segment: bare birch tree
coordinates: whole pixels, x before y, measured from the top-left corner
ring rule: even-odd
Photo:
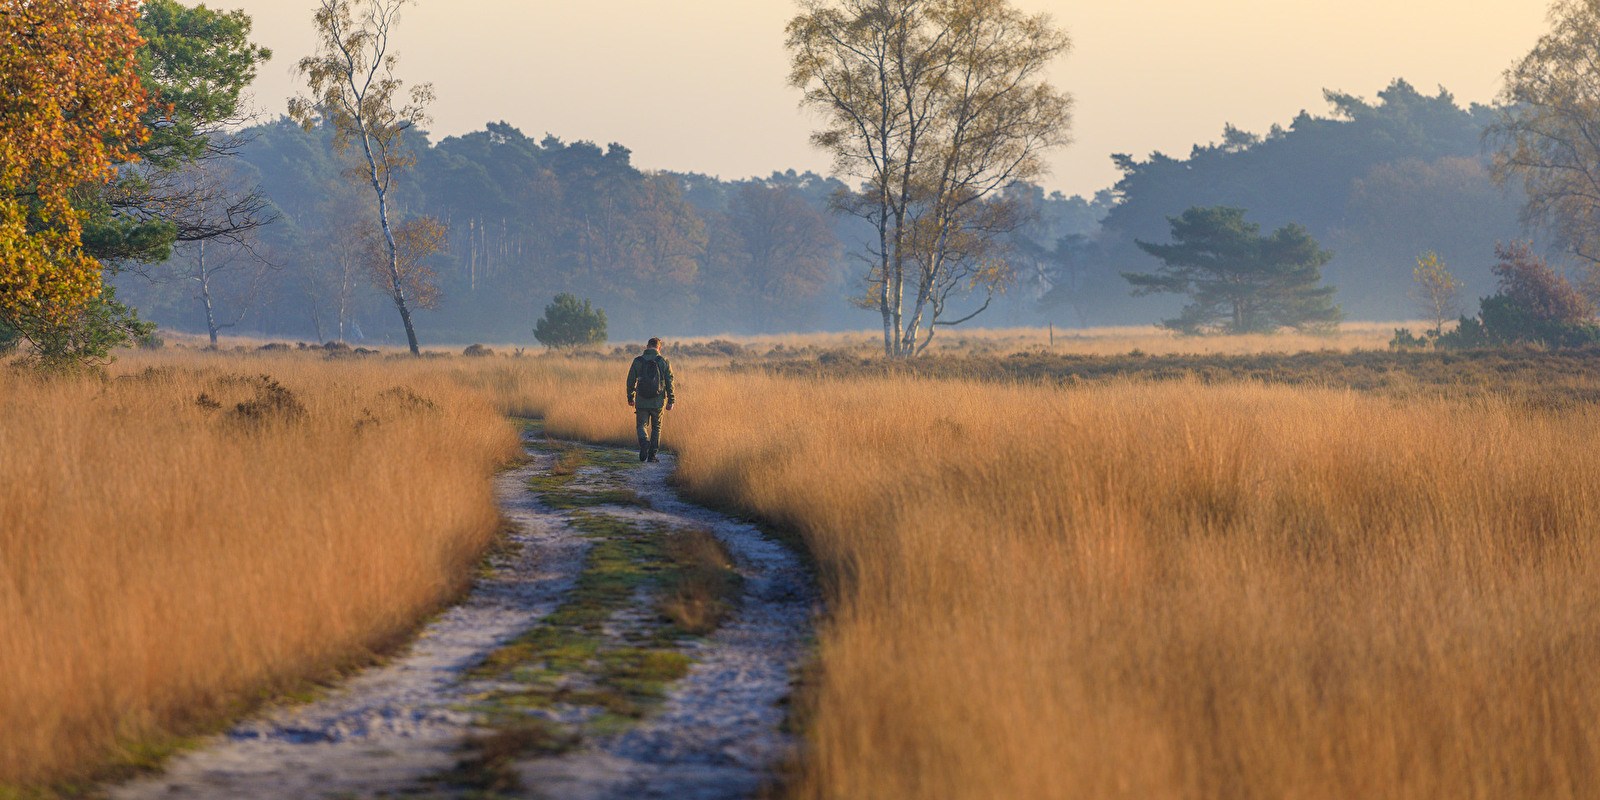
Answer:
[[[354,330],[361,290],[369,285],[373,239],[379,238],[375,212],[361,203],[359,197],[351,197],[353,187],[334,183],[328,186],[326,195],[308,215],[318,222],[313,228],[296,230],[297,237],[287,253],[277,258],[288,268],[305,313],[315,332],[318,341],[348,342]],[[386,251],[381,261],[387,264]]]
[[[278,220],[278,212],[231,162],[215,158],[202,158],[163,174],[158,184],[164,195],[182,199],[165,218],[177,229],[177,247],[194,255],[192,263],[176,262],[170,266],[181,280],[193,283],[204,311],[211,347],[217,346],[220,330],[235,325],[248,310],[253,291],[240,292],[235,305],[238,316],[227,323],[219,321],[216,280],[223,272],[238,271],[242,263],[253,264],[259,272],[271,266],[256,253],[255,247],[260,230]]]
[[[387,264],[385,282],[402,321],[412,355],[420,355],[396,234],[397,225],[391,195],[397,173],[414,164],[414,156],[405,148],[404,132],[427,121],[426,106],[434,99],[431,84],[417,84],[406,93],[409,103],[400,99],[405,84],[395,75],[398,59],[392,48],[392,35],[402,8],[413,0],[322,0],[314,18],[320,39],[318,53],[300,60],[298,67],[313,96],[290,102],[290,114],[308,129],[324,119],[334,127],[336,145],[343,150],[355,145],[364,159],[364,167],[355,172],[374,194]]]
[[[1043,71],[1069,48],[1069,40],[1046,15],[1024,15],[1004,0],[800,0],[801,13],[788,24],[788,44],[792,57],[791,84],[804,91],[804,104],[820,112],[825,122],[812,141],[833,154],[835,172],[859,181],[861,188],[839,199],[838,208],[871,222],[877,234],[866,255],[870,293],[863,304],[878,309],[883,320],[885,354],[896,359],[923,353],[938,327],[960,324],[979,315],[1012,275],[1000,238],[1022,221],[1000,190],[1044,173],[1043,152],[1069,141],[1071,99],[1048,83]],[[952,320],[948,315],[951,300],[974,290],[986,295],[979,308]]]
[[[252,245],[233,240],[202,240],[187,246],[195,255],[192,267],[182,274],[186,280],[193,282],[204,310],[211,348],[217,347],[221,330],[236,326],[253,310],[260,307],[270,274],[277,268],[262,258]],[[223,283],[218,282],[226,275],[235,275]],[[232,307],[226,314],[222,309],[223,305]]]
[[[371,230],[370,210],[361,210],[331,202],[326,212],[330,225],[319,234],[328,281],[329,293],[335,315],[337,342],[347,342],[353,327],[357,296],[364,268],[370,273],[371,266],[370,249],[362,238],[345,235],[346,230]]]

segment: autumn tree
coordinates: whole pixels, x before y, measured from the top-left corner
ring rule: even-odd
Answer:
[[[444,250],[448,232],[443,224],[431,217],[412,217],[394,227],[388,238],[368,236],[364,262],[367,279],[399,307],[408,305],[420,309],[437,309],[442,297],[436,273],[429,265],[429,259]],[[416,343],[413,338],[411,344],[415,353]]]
[[[364,166],[355,172],[373,193],[386,261],[382,281],[400,316],[412,355],[421,355],[412,317],[411,278],[406,272],[393,200],[396,176],[414,163],[415,157],[406,146],[404,133],[427,120],[426,107],[433,97],[431,84],[417,84],[407,91],[395,72],[399,59],[393,51],[393,35],[401,10],[412,0],[322,0],[314,18],[319,40],[318,52],[299,61],[298,70],[306,80],[312,96],[291,101],[290,114],[309,130],[324,121],[334,126],[336,145],[342,150],[353,147],[358,150]],[[420,241],[429,222],[413,229]]]
[[[1456,348],[1531,342],[1553,347],[1590,345],[1600,341],[1600,328],[1595,325],[1596,304],[1533,250],[1530,242],[1521,241],[1496,246],[1497,264],[1492,268],[1500,286],[1495,294],[1482,300],[1477,318],[1463,318],[1456,330],[1439,338],[1439,346]]]
[[[1426,319],[1432,322],[1431,335],[1435,337],[1442,335],[1444,324],[1461,314],[1460,294],[1464,284],[1454,276],[1438,253],[1430,251],[1418,257],[1413,273],[1414,288],[1411,295]]]
[[[1600,264],[1600,65],[1594,54],[1600,51],[1600,0],[1559,0],[1550,10],[1551,29],[1534,48],[1506,73],[1497,120],[1487,135],[1497,147],[1493,173],[1500,182],[1519,180],[1526,194],[1525,220],[1549,229],[1571,253]]]
[[[149,103],[136,66],[141,39],[135,26],[139,6],[131,0],[0,0],[0,139],[0,320],[38,348],[59,328],[70,325],[102,294],[101,263],[84,249],[82,219],[72,200],[81,186],[103,184],[113,177],[116,163],[131,159],[147,133],[140,117]],[[72,357],[69,353],[40,353],[47,360]]]
[[[1321,267],[1333,258],[1301,226],[1290,224],[1264,237],[1258,224],[1247,222],[1243,208],[1193,208],[1170,220],[1172,244],[1137,243],[1140,248],[1164,263],[1155,273],[1122,273],[1136,296],[1163,293],[1185,294],[1191,299],[1178,317],[1163,321],[1164,326],[1189,335],[1215,331],[1230,333],[1272,332],[1282,328],[1313,329],[1338,323],[1342,312],[1332,303],[1335,287],[1322,286]]]
[[[1585,324],[1593,321],[1597,309],[1567,278],[1556,271],[1541,257],[1536,254],[1530,242],[1522,241],[1496,247],[1497,262],[1493,271],[1499,281],[1501,296],[1536,320],[1571,325]]]
[[[882,315],[886,356],[903,359],[924,351],[938,327],[958,324],[979,313],[947,312],[949,301],[961,291],[975,291],[990,298],[1010,276],[997,242],[1020,221],[999,194],[1007,185],[1037,177],[1044,171],[1043,152],[1068,141],[1071,99],[1047,82],[1043,71],[1070,47],[1068,39],[1046,15],[1025,15],[1003,0],[801,0],[801,13],[787,25],[792,85],[804,91],[804,102],[824,119],[812,142],[833,155],[836,172],[862,184],[840,200],[839,208],[871,223],[876,237],[868,248],[867,303]]]

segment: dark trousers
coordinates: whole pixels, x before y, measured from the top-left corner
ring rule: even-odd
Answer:
[[[654,457],[659,447],[663,417],[663,411],[659,409],[636,409],[636,431],[641,454]],[[649,429],[647,436],[647,425]]]

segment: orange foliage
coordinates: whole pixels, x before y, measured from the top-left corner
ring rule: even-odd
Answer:
[[[133,0],[0,0],[0,115],[0,316],[59,321],[99,294],[101,265],[81,249],[81,221],[69,194],[81,184],[107,181],[118,163],[134,159],[132,149],[149,134],[139,118],[149,104],[136,68],[136,52],[143,42],[135,27],[139,5]]]

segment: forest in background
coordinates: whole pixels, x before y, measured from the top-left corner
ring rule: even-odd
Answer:
[[[1325,91],[1330,113],[1319,117],[1303,110],[1287,127],[1276,125],[1261,135],[1226,126],[1220,142],[1195,146],[1187,159],[1157,153],[1142,161],[1120,154],[1112,157],[1124,174],[1103,204],[1109,211],[1096,235],[1064,244],[1054,289],[1046,304],[1067,310],[1066,319],[1088,325],[1153,321],[1177,303],[1131,297],[1118,269],[1146,270],[1156,263],[1137,248],[1135,241],[1166,242],[1170,218],[1194,206],[1229,206],[1247,209],[1249,219],[1269,230],[1294,222],[1304,226],[1335,257],[1322,272],[1349,320],[1401,320],[1419,314],[1411,298],[1412,270],[1420,253],[1437,251],[1465,285],[1466,298],[1482,297],[1494,292],[1494,245],[1522,237],[1520,187],[1494,185],[1482,137],[1496,110],[1476,103],[1463,108],[1445,88],[1426,95],[1404,80],[1397,80],[1371,100],[1343,92]]]
[[[862,293],[862,265],[851,258],[871,227],[829,207],[842,182],[792,170],[745,180],[638,169],[625,145],[533,137],[503,122],[435,142],[419,130],[406,132],[416,163],[397,187],[405,213],[430,216],[445,224],[446,247],[429,261],[441,291],[436,308],[417,314],[424,342],[529,342],[534,321],[555,293],[573,292],[607,311],[613,338],[862,329],[877,321],[851,301]],[[1007,191],[1031,210],[1029,221],[1007,238],[1014,284],[976,324],[1085,326],[1154,323],[1172,308],[1167,300],[1132,297],[1119,272],[1155,264],[1134,242],[1167,240],[1168,218],[1194,206],[1237,205],[1266,228],[1299,222],[1336,256],[1324,271],[1348,319],[1388,320],[1415,317],[1410,275],[1418,253],[1437,250],[1464,281],[1469,298],[1491,293],[1494,243],[1522,236],[1517,193],[1492,183],[1480,137],[1494,112],[1485,106],[1462,107],[1443,88],[1430,96],[1399,80],[1371,99],[1329,91],[1327,115],[1301,114],[1259,136],[1228,126],[1220,142],[1196,146],[1187,158],[1113,156],[1124,176],[1112,189],[1086,199],[1023,184]],[[245,246],[214,243],[208,257],[222,322],[233,332],[288,338],[380,343],[403,341],[391,304],[365,277],[371,258],[371,203],[347,176],[352,156],[339,154],[326,127],[307,131],[285,118],[247,129],[233,180],[257,185],[281,216]],[[191,279],[198,252],[181,245],[169,263],[119,277],[118,294],[148,318],[178,330],[204,331],[204,314]]]
[[[417,162],[399,185],[398,202],[405,213],[432,216],[448,229],[446,246],[430,263],[442,292],[437,308],[418,316],[425,340],[529,342],[534,321],[555,293],[569,292],[591,299],[608,313],[611,335],[746,333],[854,329],[871,320],[850,302],[860,292],[847,252],[865,231],[856,219],[830,212],[830,199],[844,184],[814,173],[776,172],[767,177],[728,182],[708,175],[640,171],[625,146],[533,138],[505,123],[490,123],[484,130],[431,143],[424,132],[407,133]],[[237,181],[257,184],[281,215],[253,244],[211,249],[215,288],[237,331],[316,340],[400,341],[389,298],[371,289],[366,274],[375,243],[362,237],[376,226],[362,188],[346,178],[350,156],[339,154],[326,127],[311,131],[285,119],[246,130]],[[118,291],[145,316],[174,329],[204,331],[204,317],[191,285],[197,252],[181,249],[168,265],[123,276]],[[1029,224],[1015,234],[1019,253],[1046,250],[1032,243],[1092,233],[1101,214],[1087,202],[1020,185],[1009,191],[1036,209]],[[1012,305],[1030,309],[1046,289],[1048,264],[1040,260],[1022,289],[1032,295]]]

